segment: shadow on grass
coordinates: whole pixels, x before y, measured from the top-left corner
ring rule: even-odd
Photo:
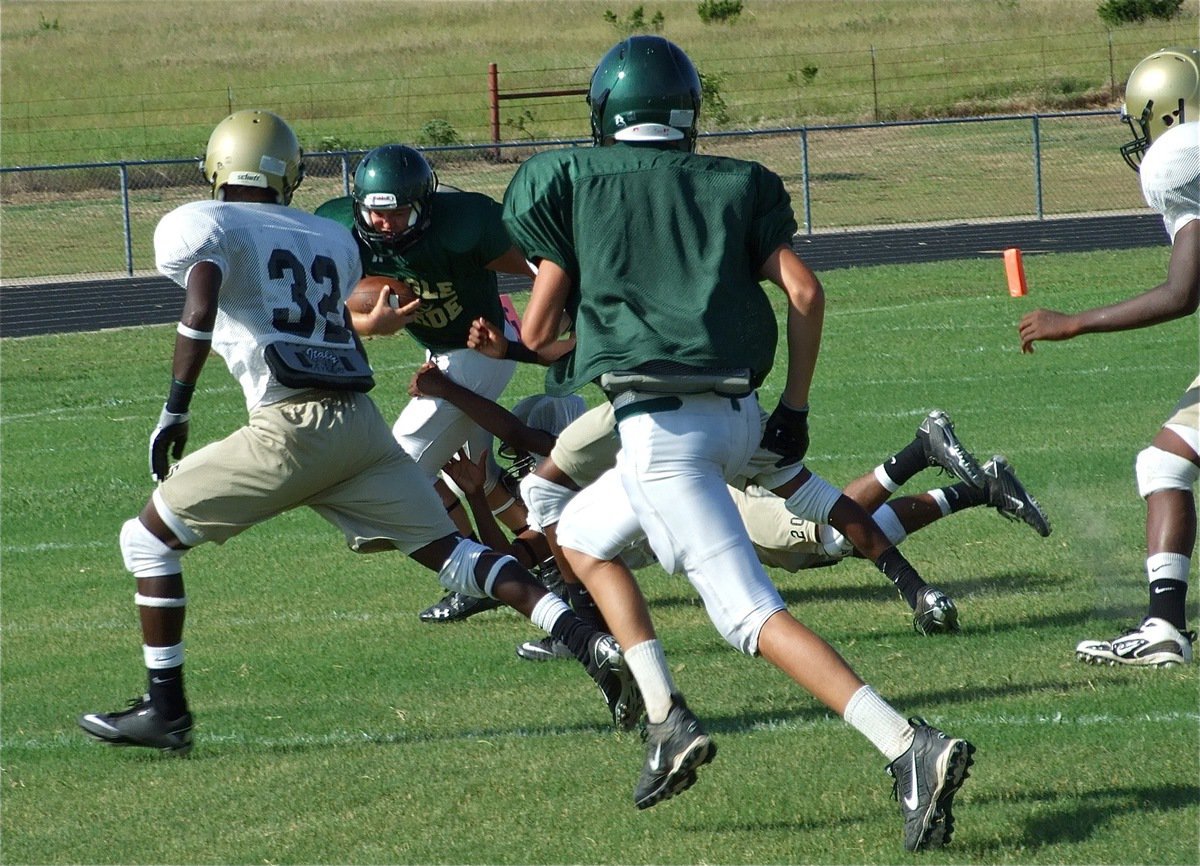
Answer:
[[[1039,805],[1038,813],[1024,819],[1023,828],[1010,837],[987,844],[962,849],[974,855],[966,859],[989,862],[989,855],[1001,854],[1008,858],[1016,848],[1031,851],[1056,846],[1083,843],[1095,836],[1114,818],[1126,818],[1132,813],[1158,812],[1166,813],[1200,806],[1200,789],[1195,785],[1176,784],[1157,787],[1119,787],[1089,791],[1065,798],[1060,792],[1045,790],[1028,790],[1014,797],[973,798],[973,805],[980,805],[990,799],[997,803],[1026,802]],[[1195,828],[1181,828],[1180,846],[1195,846]],[[1177,862],[1164,858],[1153,862]],[[1156,856],[1164,856],[1168,852],[1156,852]]]

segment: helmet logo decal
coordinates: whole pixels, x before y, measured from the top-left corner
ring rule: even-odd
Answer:
[[[267,188],[269,184],[266,176],[258,172],[240,171],[234,171],[229,172],[227,183],[235,185]],[[279,174],[284,173],[280,170]]]
[[[613,118],[614,124],[618,127],[624,127],[626,123],[624,116],[620,114],[616,114]]]
[[[392,193],[380,192],[375,192],[363,196],[362,200],[362,204],[369,209],[398,209],[400,206],[396,195]]]
[[[259,168],[263,173],[279,175],[281,176],[286,173],[286,162],[268,154],[263,154],[260,159]]]
[[[669,118],[668,122],[670,126],[688,128],[693,124],[695,113],[692,109],[672,109]]]

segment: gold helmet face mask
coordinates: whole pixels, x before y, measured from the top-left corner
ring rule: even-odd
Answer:
[[[1160,50],[1143,59],[1130,74],[1122,108],[1122,119],[1132,130],[1135,138],[1121,147],[1121,155],[1136,172],[1147,149],[1167,130],[1182,123],[1200,120],[1200,49],[1176,47]]]
[[[222,121],[211,134],[201,168],[205,178],[210,183],[213,198],[222,199],[225,185],[230,184],[274,190],[278,204],[288,204],[304,176],[303,153],[295,133],[283,119],[268,111],[248,109],[233,113]]]

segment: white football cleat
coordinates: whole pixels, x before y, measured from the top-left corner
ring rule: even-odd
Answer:
[[[1109,641],[1087,640],[1080,642],[1076,648],[1076,656],[1081,661],[1092,664],[1125,665],[1155,667],[1165,667],[1191,663],[1193,656],[1192,644],[1196,639],[1195,631],[1181,632],[1163,619],[1150,617],[1144,620],[1140,626]]]

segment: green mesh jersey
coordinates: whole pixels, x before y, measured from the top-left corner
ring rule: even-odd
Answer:
[[[367,243],[358,236],[365,274],[379,274],[412,282],[422,300],[418,317],[406,328],[413,338],[433,352],[464,348],[471,321],[481,316],[498,325],[504,321],[498,290],[497,274],[485,266],[508,251],[512,244],[502,224],[500,204],[483,194],[458,191],[439,191],[432,200],[432,221],[426,232],[400,255],[381,245]],[[354,230],[353,198],[348,196],[324,202],[315,213],[334,220]]]
[[[630,369],[647,362],[665,360],[697,367],[750,368],[756,387],[772,367],[778,334],[775,315],[757,273],[778,246],[790,243],[797,228],[789,197],[778,175],[754,162],[623,144],[541,152],[528,160],[518,170],[504,195],[504,224],[517,246],[532,260],[549,259],[564,268],[575,283],[566,306],[576,326],[577,348],[547,372],[547,390],[557,395],[575,390],[607,371]]]

